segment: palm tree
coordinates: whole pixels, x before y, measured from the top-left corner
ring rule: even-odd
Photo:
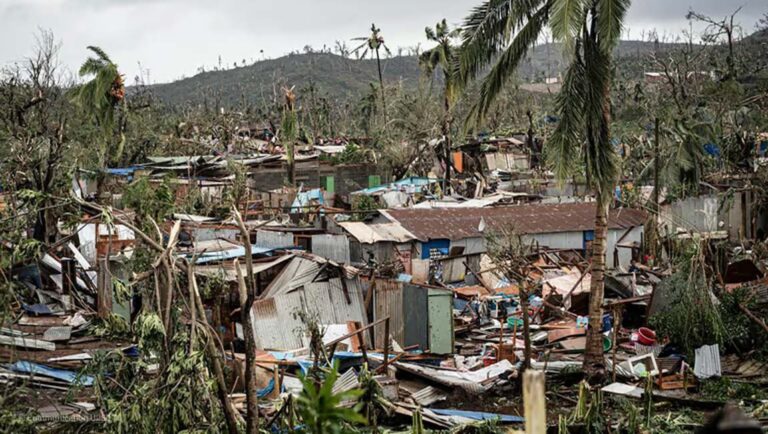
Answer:
[[[106,142],[113,135],[115,123],[115,112],[118,105],[125,100],[125,89],[122,75],[118,72],[118,67],[101,48],[94,46],[88,46],[88,48],[96,57],[89,57],[81,66],[79,70],[79,77],[92,77],[87,82],[74,89],[73,99],[78,106],[93,117],[97,126],[102,130]],[[121,154],[124,141],[121,135],[117,150],[113,153],[116,157]],[[106,158],[107,148],[102,148],[101,153],[101,164],[106,166]]]
[[[428,40],[437,43],[435,47],[421,54],[420,61],[430,76],[438,67],[442,71],[444,80],[443,106],[444,110],[442,126],[442,132],[444,139],[444,156],[446,168],[443,190],[447,194],[450,187],[452,161],[451,154],[451,145],[452,109],[458,93],[458,76],[456,67],[457,57],[457,50],[452,43],[460,34],[460,29],[450,30],[444,18],[442,21],[437,23],[434,29],[426,26],[425,31]]]
[[[626,12],[631,0],[488,0],[472,11],[465,21],[460,59],[460,75],[463,82],[474,78],[491,66],[481,85],[479,98],[472,108],[470,116],[476,122],[481,120],[527,53],[549,25],[554,40],[561,42],[569,63],[561,90],[556,99],[560,120],[548,144],[548,156],[558,178],[565,181],[581,162],[585,171],[588,184],[596,196],[595,237],[593,242],[591,291],[589,307],[589,325],[583,370],[592,379],[604,377],[604,362],[601,332],[608,208],[619,169],[616,153],[610,141],[610,99],[612,51],[620,37]]]
[[[380,58],[380,50],[382,47],[389,56],[391,52],[384,42],[384,38],[380,33],[381,30],[372,23],[370,36],[353,38],[352,40],[361,41],[365,41],[353,50],[352,51],[358,54],[358,58],[362,59],[370,52],[372,56],[375,54],[377,65],[379,84],[381,93],[383,113],[385,123],[386,125],[386,108],[385,93]]]

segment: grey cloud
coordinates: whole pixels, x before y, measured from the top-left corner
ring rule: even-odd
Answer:
[[[353,37],[366,35],[372,21],[381,28],[388,45],[393,48],[425,44],[424,27],[433,25],[443,17],[453,24],[460,23],[469,10],[483,0],[389,0],[384,2],[368,0],[285,0],[279,1],[209,0],[0,0],[0,40],[7,41],[0,45],[0,65],[21,60],[33,49],[37,28],[50,29],[63,43],[61,58],[67,67],[74,71],[87,54],[85,45],[99,45],[111,55],[130,79],[139,72],[138,63],[151,70],[152,81],[166,81],[194,74],[199,66],[213,67],[220,55],[224,64],[260,58],[260,49],[269,57],[276,57],[309,44],[315,47],[333,46],[335,40],[349,41]],[[763,0],[746,0],[739,2],[724,0],[635,0],[628,15],[628,30],[631,36],[638,37],[642,29],[656,29],[660,32],[677,33],[688,26],[684,17],[690,7],[712,16],[723,16],[742,4],[744,8],[739,16],[747,33],[752,31],[755,22],[768,8]]]

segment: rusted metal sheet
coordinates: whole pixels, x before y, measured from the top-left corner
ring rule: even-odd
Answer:
[[[595,217],[595,203],[581,203],[553,204],[535,204],[488,208],[405,209],[391,209],[381,212],[395,222],[398,222],[408,231],[421,240],[440,239],[460,240],[466,238],[483,237],[483,232],[510,227],[523,234],[533,234],[584,231],[593,230]],[[646,218],[646,213],[642,210],[624,208],[609,210],[609,229],[622,229],[642,225]],[[479,228],[482,219],[485,227],[482,233]]]
[[[335,261],[342,263],[350,263],[350,250],[349,239],[344,235],[316,234],[311,237],[312,252],[316,255]]]
[[[383,279],[377,279],[375,282],[375,291],[373,296],[374,310],[374,321],[384,318],[388,316],[390,319],[390,334],[395,341],[402,346],[404,345],[403,310],[403,283],[395,280]],[[384,349],[384,341],[385,325],[381,324],[374,327],[375,341],[376,348],[380,349]]]

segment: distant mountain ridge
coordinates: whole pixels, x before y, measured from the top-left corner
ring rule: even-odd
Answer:
[[[199,104],[206,102],[215,106],[235,106],[244,100],[257,105],[280,94],[276,84],[295,86],[300,89],[313,82],[319,93],[328,95],[333,99],[347,101],[351,98],[359,98],[370,89],[369,84],[377,82],[376,60],[347,58],[335,54],[311,52],[300,54],[292,54],[277,58],[258,61],[250,65],[224,70],[203,72],[171,83],[152,85],[151,89],[157,97],[168,105]],[[542,82],[545,78],[558,76],[565,67],[560,44],[543,44],[535,47],[519,70],[520,80]],[[658,43],[639,41],[621,41],[615,52],[617,64],[635,75],[641,75],[647,64],[646,57],[656,49],[667,50],[682,46],[682,43]],[[415,88],[424,77],[417,56],[396,56],[382,60],[383,76],[387,83],[399,82],[406,87]],[[768,29],[746,37],[742,42],[764,46],[768,40]]]

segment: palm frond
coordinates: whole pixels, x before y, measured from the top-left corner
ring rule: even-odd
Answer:
[[[585,89],[584,114],[588,132],[587,143],[585,150],[586,169],[594,188],[604,192],[608,189],[612,188],[618,176],[619,168],[617,154],[611,140],[609,126],[605,113],[610,110],[606,105],[610,103],[608,96],[611,78],[611,64],[610,51],[605,51],[591,38],[584,38]],[[610,196],[605,194],[601,197]]]
[[[556,110],[560,115],[560,119],[545,149],[546,158],[550,163],[557,178],[562,181],[572,175],[575,164],[579,159],[584,138],[585,119],[583,109],[587,96],[585,67],[581,57],[577,54],[572,61],[566,72],[562,87],[556,98]],[[574,52],[578,53],[580,45],[577,41]]]
[[[613,49],[619,40],[622,32],[624,18],[632,0],[598,0],[596,6],[596,14],[597,28],[600,46],[605,51],[609,51]]]
[[[91,51],[95,53],[98,57],[99,60],[106,63],[113,63],[107,54],[100,47],[94,46],[87,46],[86,48]]]
[[[488,0],[482,5],[475,7],[465,20],[462,29],[462,42],[459,63],[460,79],[465,83],[473,79],[492,62],[495,56],[505,48],[514,30],[522,26],[529,17],[545,4],[547,5],[554,0]]]
[[[433,41],[437,41],[437,36],[434,30],[430,27],[425,27],[425,33],[428,40]]]
[[[546,22],[548,9],[544,7],[535,12],[517,34],[511,43],[501,55],[489,73],[483,80],[480,91],[480,97],[470,112],[470,119],[477,123],[481,121],[490,108],[492,103],[501,92],[508,79],[513,76],[517,67],[528,51],[536,42]]]
[[[574,41],[580,32],[586,11],[584,0],[555,0],[552,5],[552,14],[550,18],[550,25],[554,39],[562,41],[566,52],[570,52]]]

